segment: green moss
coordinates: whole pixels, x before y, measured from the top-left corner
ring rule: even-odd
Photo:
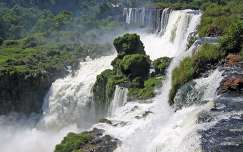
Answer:
[[[164,75],[166,70],[170,63],[171,62],[171,58],[167,57],[161,57],[163,58],[159,58],[154,61],[153,61],[152,65],[153,64],[155,70],[155,74],[159,74]]]
[[[170,100],[169,100],[172,105],[173,103],[173,99],[176,93],[178,88],[193,78],[193,76],[197,68],[192,59],[188,57],[181,61],[180,65],[173,70],[172,75],[172,88],[170,92]]]
[[[161,82],[163,79],[163,77],[153,77],[149,78],[150,79],[144,81],[144,87],[140,88],[136,88],[136,87],[129,88],[129,93],[127,94],[131,97],[129,98],[135,98],[141,100],[145,100],[151,98],[155,96],[155,92],[154,92],[156,87],[160,87],[161,86]]]
[[[142,79],[146,79],[148,77],[150,66],[150,61],[148,56],[141,54],[134,54],[130,55],[125,55],[120,64],[120,66],[122,73],[126,75],[130,80],[134,79],[136,77],[141,77]]]
[[[69,133],[62,141],[59,145],[56,145],[55,150],[54,152],[78,152],[80,148],[80,145],[88,143],[92,138],[88,133],[74,134],[76,133]]]

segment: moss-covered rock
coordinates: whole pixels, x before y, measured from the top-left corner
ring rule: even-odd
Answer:
[[[133,55],[128,55],[124,56],[124,57],[121,62],[120,65],[122,73],[131,80],[137,77],[141,77],[144,81],[148,76],[149,74],[150,64],[150,60],[148,56],[140,54],[131,54]]]
[[[137,99],[141,100],[145,100],[151,98],[155,96],[155,91],[156,87],[160,87],[162,84],[163,77],[152,77],[144,81],[144,87],[133,87],[129,88],[129,94],[128,92],[129,100]]]
[[[136,34],[126,34],[122,36],[115,39],[113,43],[118,52],[118,56],[112,61],[111,65],[113,66],[113,70],[106,70],[96,77],[97,79],[93,88],[94,98],[96,105],[96,109],[99,109],[99,113],[103,111],[107,111],[108,106],[113,97],[116,85],[134,86],[139,87],[144,87],[144,80],[148,79],[150,66],[151,62],[148,56],[145,55],[144,47],[142,41],[141,43],[140,37]]]
[[[127,81],[127,79],[121,75],[117,75],[115,71],[109,69],[104,71],[99,75],[98,75],[95,83],[92,90],[93,90],[95,104],[96,106],[96,111],[98,115],[103,115],[105,114],[104,111],[107,111],[108,106],[110,102],[113,97],[116,85],[122,83],[126,83]]]
[[[122,36],[115,39],[113,43],[119,55],[120,54],[127,54],[140,53],[145,54],[144,50],[144,46],[141,40],[140,41],[140,36],[136,34],[126,34]]]
[[[170,63],[172,59],[168,57],[161,57],[163,58],[159,58],[154,61],[152,62],[154,63],[152,63],[155,70],[155,71],[156,76],[157,74],[162,75],[164,75],[166,71],[166,70]]]
[[[98,129],[94,128],[92,131],[80,133],[79,134],[71,133],[70,133],[65,137],[64,138],[60,144],[56,145],[55,150],[54,152],[112,152],[117,148],[118,140],[111,137],[111,136],[102,134],[105,131]]]

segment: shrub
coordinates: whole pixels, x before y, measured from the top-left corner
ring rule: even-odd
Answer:
[[[220,40],[220,45],[222,50],[224,50],[228,53],[230,53],[239,52],[241,47],[240,44],[241,46],[241,42],[242,26],[239,24],[232,24],[232,25],[228,27],[224,35]]]
[[[170,104],[173,104],[173,100],[178,88],[193,78],[193,76],[197,68],[192,59],[188,57],[181,61],[180,65],[173,70],[172,75],[172,88],[170,92]]]

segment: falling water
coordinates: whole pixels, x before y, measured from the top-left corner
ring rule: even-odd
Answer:
[[[166,79],[163,83],[163,86],[160,91],[161,93],[152,99],[153,103],[147,103],[129,102],[124,106],[119,108],[113,117],[110,118],[111,121],[116,122],[116,127],[106,124],[98,124],[95,126],[106,130],[106,133],[111,135],[121,140],[123,142],[117,150],[117,152],[142,152],[161,151],[166,152],[170,151],[174,152],[184,148],[180,145],[185,145],[184,150],[195,147],[197,149],[199,145],[193,146],[191,145],[198,139],[196,135],[192,137],[191,133],[195,133],[195,122],[198,114],[201,110],[206,109],[212,106],[210,103],[202,107],[196,106],[185,108],[177,112],[172,109],[168,103],[169,94],[171,86],[171,75],[174,68],[178,66],[181,60],[187,56],[191,55],[194,50],[199,46],[195,44],[186,53],[186,47],[187,39],[190,33],[195,31],[196,27],[200,21],[200,13],[194,13],[190,10],[185,10],[181,11],[174,11],[170,14],[167,27],[164,35],[155,42],[152,38],[148,38],[146,42],[142,35],[142,39],[145,45],[146,53],[155,58],[163,56],[175,56],[167,71]],[[148,49],[148,43],[152,43],[150,45],[156,44],[156,47]],[[171,39],[172,35],[176,36],[172,42]],[[189,141],[183,144],[181,143],[188,139]],[[167,53],[162,52],[169,48]]]
[[[112,117],[113,116],[118,108],[125,105],[127,101],[128,88],[127,90],[127,88],[121,87],[117,85],[115,91],[113,100],[111,104],[110,103],[109,113]]]
[[[195,32],[196,27],[200,22],[200,18],[201,14],[197,11],[187,10],[177,10],[171,12],[168,19],[168,24],[166,25],[166,29],[163,35],[161,36],[156,35],[158,34],[150,34],[139,32],[141,36],[141,40],[142,40],[145,46],[146,53],[150,56],[151,59],[155,59],[163,56],[174,57],[186,50],[187,43],[190,33]],[[163,19],[167,20],[167,17]]]
[[[137,24],[141,26],[150,27],[156,30],[156,34],[141,33],[141,38],[144,43],[146,52],[153,59],[165,56],[174,57],[167,71],[166,78],[163,83],[163,87],[160,90],[161,94],[159,94],[148,103],[145,102],[141,103],[135,101],[126,103],[127,93],[127,89],[117,86],[113,100],[110,106],[110,120],[117,125],[112,125],[103,123],[99,123],[93,126],[103,129],[109,134],[123,141],[116,152],[181,152],[200,151],[199,136],[196,132],[197,127],[196,120],[199,113],[212,107],[212,103],[198,106],[194,105],[180,110],[176,112],[168,103],[169,94],[171,87],[171,77],[173,69],[178,66],[181,60],[187,56],[190,56],[197,48],[200,45],[196,43],[186,52],[187,40],[190,34],[196,30],[196,26],[200,23],[200,17],[201,15],[199,11],[185,10],[173,10],[167,9],[161,10],[157,9],[135,8],[128,8],[124,10],[125,20],[127,24]],[[66,78],[55,81],[46,97],[46,101],[44,107],[44,115],[42,121],[39,122],[38,128],[30,129],[22,129],[16,133],[11,129],[10,133],[0,133],[3,137],[0,141],[1,150],[5,152],[19,151],[30,152],[39,152],[43,151],[48,152],[53,151],[54,147],[67,132],[72,131],[80,131],[88,127],[95,122],[94,107],[91,98],[91,88],[95,81],[97,74],[101,73],[104,69],[111,68],[110,63],[115,56],[113,55],[80,63],[80,69],[73,75],[69,74]],[[208,84],[215,80],[220,80],[220,73],[216,71],[207,78],[197,80],[198,88],[207,86],[203,98],[208,99],[214,98],[215,87],[213,88]],[[9,139],[14,139],[8,143]],[[10,145],[16,145],[11,147]],[[206,84],[200,83],[205,82]]]
[[[116,55],[111,55],[92,60],[87,58],[86,62],[80,62],[80,68],[74,75],[70,73],[67,77],[55,81],[47,94],[43,108],[44,112],[42,120],[38,123],[36,127],[30,126],[30,124],[33,120],[31,117],[29,121],[25,119],[19,122],[13,124],[10,122],[14,121],[12,117],[8,118],[0,117],[0,146],[2,152],[12,152],[16,151],[25,152],[53,152],[55,145],[59,143],[64,136],[69,132],[79,132],[89,127],[96,122],[95,117],[94,107],[91,98],[91,89],[96,79],[96,76],[106,69],[111,68],[110,62],[114,59]]]
[[[80,128],[87,128],[96,121],[95,114],[92,97],[92,93],[91,89],[96,80],[96,76],[100,73],[105,69],[111,68],[110,64],[113,59],[116,56],[112,55],[111,56],[107,56],[92,60],[88,60],[80,63],[80,69],[73,75],[69,74],[66,78],[56,80],[53,84],[46,97],[43,120],[40,122],[40,126],[50,129],[60,129],[67,126],[71,125],[74,123]]]

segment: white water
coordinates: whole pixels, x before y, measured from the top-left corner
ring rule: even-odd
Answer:
[[[105,129],[107,133],[121,140],[123,142],[117,150],[117,152],[150,152],[152,151],[157,152],[161,151],[162,152],[190,151],[196,151],[200,148],[198,140],[199,139],[195,132],[197,115],[198,115],[200,111],[207,109],[213,105],[209,104],[202,106],[194,106],[180,110],[181,111],[176,112],[169,106],[168,99],[171,86],[171,75],[173,70],[180,62],[185,57],[191,55],[198,45],[194,44],[187,53],[186,50],[187,37],[189,33],[193,32],[200,21],[200,14],[197,15],[188,13],[191,10],[186,10],[182,11],[173,11],[170,16],[165,34],[161,37],[157,37],[150,35],[151,37],[146,39],[142,35],[142,39],[145,45],[146,52],[153,58],[157,58],[163,56],[174,56],[174,58],[168,69],[166,79],[163,83],[163,87],[161,89],[161,94],[152,99],[153,102],[149,104],[143,104],[135,102],[129,102],[118,110],[114,116],[109,119],[116,124],[115,126],[104,124],[98,124],[94,127]],[[175,39],[171,42],[172,31],[176,31]],[[154,41],[156,37],[157,41]]]
[[[108,114],[109,113],[112,117],[115,114],[118,108],[124,106],[126,104],[127,100],[128,89],[123,87],[121,87],[117,85],[115,90],[114,97],[114,98],[110,106]]]
[[[95,116],[95,110],[92,101],[92,96],[91,91],[92,87],[96,80],[96,76],[106,69],[111,68],[110,62],[114,59],[115,55],[107,56],[97,59],[93,60],[89,60],[85,62],[80,62],[80,68],[74,76],[69,75],[63,79],[59,79],[54,82],[45,99],[47,103],[45,103],[43,120],[41,121],[40,125],[45,127],[45,128],[57,130],[70,125],[76,125],[80,128],[85,128],[89,127],[96,121]]]
[[[116,55],[111,55],[92,60],[88,60],[80,63],[80,69],[72,77],[72,73],[65,78],[56,80],[53,84],[46,98],[46,102],[44,106],[44,115],[42,120],[38,123],[36,128],[31,128],[30,123],[32,120],[28,121],[24,120],[20,123],[9,124],[12,119],[13,118],[8,118],[0,117],[0,151],[3,152],[52,152],[56,144],[60,143],[61,139],[69,132],[79,132],[91,126],[91,124],[95,123],[95,115],[94,108],[90,99],[91,95],[91,88],[94,83],[96,79],[96,76],[106,69],[111,68],[110,64]]]
[[[163,36],[142,33],[141,38],[145,46],[146,52],[153,59],[165,56],[174,57],[174,58],[168,70],[166,78],[160,91],[161,93],[152,99],[153,103],[144,103],[132,102],[126,103],[126,93],[118,89],[111,106],[111,121],[116,124],[115,126],[104,124],[98,124],[93,127],[105,129],[106,133],[120,139],[122,143],[117,150],[119,152],[172,152],[180,151],[181,152],[200,151],[199,138],[195,131],[197,127],[196,120],[198,114],[202,111],[212,107],[211,103],[201,106],[192,106],[176,112],[169,106],[168,101],[169,92],[171,87],[171,75],[172,71],[180,62],[184,57],[190,55],[197,46],[193,46],[188,52],[185,52],[188,35],[195,30],[200,21],[200,14],[191,14],[190,10],[174,11],[170,14],[166,28]],[[23,152],[51,152],[56,144],[60,142],[61,138],[69,131],[80,131],[84,128],[93,123],[95,118],[90,97],[90,90],[95,80],[96,75],[105,69],[110,68],[110,63],[114,56],[110,56],[92,61],[81,63],[81,67],[74,77],[70,76],[56,81],[53,85],[46,99],[48,101],[45,106],[45,112],[43,120],[39,124],[39,129],[22,129],[22,127],[18,130],[1,128],[1,136],[0,143],[1,151],[8,152],[18,151]],[[215,89],[208,87],[209,92]],[[213,94],[207,96],[213,99]],[[212,76],[212,79],[216,77]]]
[[[190,33],[195,31],[196,27],[200,22],[200,14],[196,14],[189,13],[192,11],[190,10],[182,10],[178,11],[173,11],[171,12],[168,20],[168,24],[166,27],[165,33],[161,36],[160,36],[156,34],[148,34],[140,33],[142,42],[144,43],[146,52],[150,57],[151,59],[155,59],[163,56],[174,57],[180,54],[184,51],[185,51],[187,43],[187,39]]]

